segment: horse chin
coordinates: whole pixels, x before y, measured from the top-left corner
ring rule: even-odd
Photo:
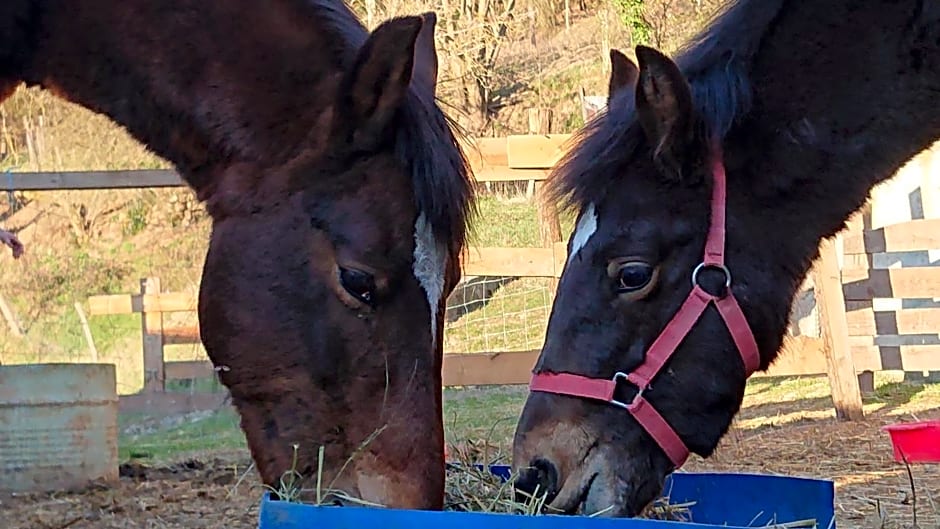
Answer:
[[[581,508],[582,514],[600,517],[613,517],[630,518],[638,516],[655,500],[658,491],[651,488],[640,488],[612,474],[598,475],[584,496],[584,501]]]
[[[645,465],[630,464],[629,458],[618,457],[616,454],[598,455],[585,463],[584,470],[566,480],[558,495],[549,506],[551,511],[598,517],[634,518],[643,512],[656,498],[661,491],[664,480],[655,470]],[[655,473],[656,479],[650,480],[650,476]]]

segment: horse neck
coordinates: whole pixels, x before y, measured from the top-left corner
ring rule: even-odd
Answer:
[[[263,10],[253,1],[210,2],[181,0],[170,9],[157,0],[129,0],[117,3],[101,0],[40,3],[32,12],[33,43],[21,59],[20,80],[47,88],[64,98],[110,117],[157,154],[174,163],[197,192],[231,160],[276,162],[285,160],[307,138],[323,114],[326,97],[311,97],[326,92],[342,65],[351,58],[355,39],[365,37],[364,29],[344,38],[335,24],[339,19],[355,30],[355,18],[342,21],[343,10],[333,5],[326,13],[302,2],[280,1],[265,2]]]
[[[753,91],[753,108],[725,140],[729,179],[729,253],[738,253],[739,262],[753,263],[754,280],[781,288],[780,296],[766,296],[777,330],[782,334],[792,298],[818,254],[819,242],[843,229],[848,218],[865,203],[873,186],[892,177],[909,159],[932,144],[940,135],[940,8],[922,9],[915,0],[904,2],[820,2],[809,0],[785,8],[767,33],[752,66],[750,80]]]

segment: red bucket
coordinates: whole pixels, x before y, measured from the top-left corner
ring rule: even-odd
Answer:
[[[881,429],[889,433],[893,445],[895,461],[902,462],[906,459],[908,463],[921,462],[931,462],[936,463],[940,462],[940,420],[909,423],[902,423],[885,426]]]

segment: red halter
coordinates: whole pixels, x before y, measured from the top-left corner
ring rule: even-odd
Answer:
[[[720,147],[713,150],[713,189],[711,205],[711,224],[706,242],[704,260],[692,272],[692,291],[679,310],[649,349],[643,363],[630,373],[617,372],[612,379],[596,379],[568,373],[536,373],[531,379],[530,390],[574,396],[604,401],[627,410],[654,439],[670,459],[677,469],[683,465],[689,456],[689,449],[668,423],[643,396],[650,384],[703,313],[709,304],[713,302],[726,324],[741,356],[747,378],[760,367],[760,358],[755,338],[731,290],[731,274],[724,262],[726,189],[726,178]],[[722,296],[712,296],[698,285],[698,274],[706,267],[719,268],[725,275],[725,291]],[[639,390],[631,403],[624,403],[614,399],[615,387],[621,378],[636,385]]]

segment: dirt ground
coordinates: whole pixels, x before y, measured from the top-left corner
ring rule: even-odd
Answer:
[[[837,524],[840,529],[889,529],[912,528],[912,490],[904,465],[893,461],[890,442],[880,426],[901,420],[886,410],[873,410],[863,422],[843,423],[828,417],[831,411],[823,401],[808,406],[804,400],[801,406],[785,405],[751,406],[743,411],[714,456],[706,461],[693,457],[686,469],[690,471],[715,470],[741,472],[763,472],[834,479],[837,489]],[[262,490],[245,451],[216,453],[155,468],[129,463],[122,464],[120,482],[112,486],[100,485],[81,492],[0,497],[0,529],[255,529]],[[921,529],[940,528],[940,464],[911,465],[917,498],[918,524]],[[920,410],[917,419],[940,419],[940,409]]]
[[[839,529],[914,529],[911,482],[905,464],[894,462],[891,444],[887,434],[880,429],[883,425],[897,422],[897,418],[876,413],[859,422],[838,422],[832,419],[799,421],[785,425],[768,427],[751,432],[732,431],[714,456],[707,461],[692,459],[684,470],[701,471],[753,472],[832,479],[836,487],[836,524]],[[940,464],[919,463],[910,465],[917,502],[917,522],[920,529],[940,529]],[[940,419],[940,409],[919,415],[920,420]]]
[[[0,529],[257,529],[258,502],[263,491],[253,470],[248,472],[250,461],[245,454],[233,454],[226,457],[208,457],[201,460],[189,460],[170,465],[152,468],[128,462],[121,466],[119,483],[111,485],[95,485],[81,492],[21,495],[0,497]]]

